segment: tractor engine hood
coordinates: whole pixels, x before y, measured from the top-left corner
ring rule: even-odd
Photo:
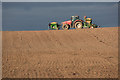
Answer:
[[[69,25],[73,22],[70,20],[69,21],[65,21],[61,23],[63,24],[69,24]]]

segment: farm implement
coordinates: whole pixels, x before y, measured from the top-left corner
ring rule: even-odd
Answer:
[[[61,24],[60,26],[57,22],[53,22],[49,23],[49,29],[54,30],[59,30],[61,25],[62,25],[62,29],[65,30],[72,28],[78,29],[78,28],[82,29],[83,28],[94,28],[101,27],[95,24],[92,24],[92,18],[86,18],[88,17],[84,16],[84,21],[80,19],[79,20],[79,16],[71,16],[71,20],[65,21],[61,23]]]
[[[48,29],[55,30],[59,30],[60,29],[60,25],[56,22],[53,22],[49,23]]]

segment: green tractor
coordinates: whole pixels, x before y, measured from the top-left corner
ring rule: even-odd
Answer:
[[[56,22],[53,22],[49,23],[48,29],[51,30],[59,30],[60,29],[60,25]]]

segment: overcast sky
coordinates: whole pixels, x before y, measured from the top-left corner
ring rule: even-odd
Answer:
[[[94,23],[99,25],[103,27],[114,27],[118,26],[118,6],[117,2],[83,2],[73,2],[75,3],[67,2],[66,3],[60,2],[57,3],[53,2],[4,2],[2,3],[3,7],[3,20],[2,18],[3,24],[3,30],[10,30],[8,31],[17,30],[46,30],[48,27],[48,23],[53,21],[57,21],[59,23],[63,22],[61,21],[69,20],[71,15],[79,15],[82,20],[85,15],[92,18]]]
[[[2,3],[0,1],[0,32],[2,29]]]

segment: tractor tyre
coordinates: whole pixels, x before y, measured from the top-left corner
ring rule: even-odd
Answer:
[[[75,24],[75,28],[78,29],[78,28],[82,29],[83,27],[83,26],[82,22],[76,22]]]
[[[67,30],[71,27],[67,24],[63,24],[62,28],[63,30]]]

